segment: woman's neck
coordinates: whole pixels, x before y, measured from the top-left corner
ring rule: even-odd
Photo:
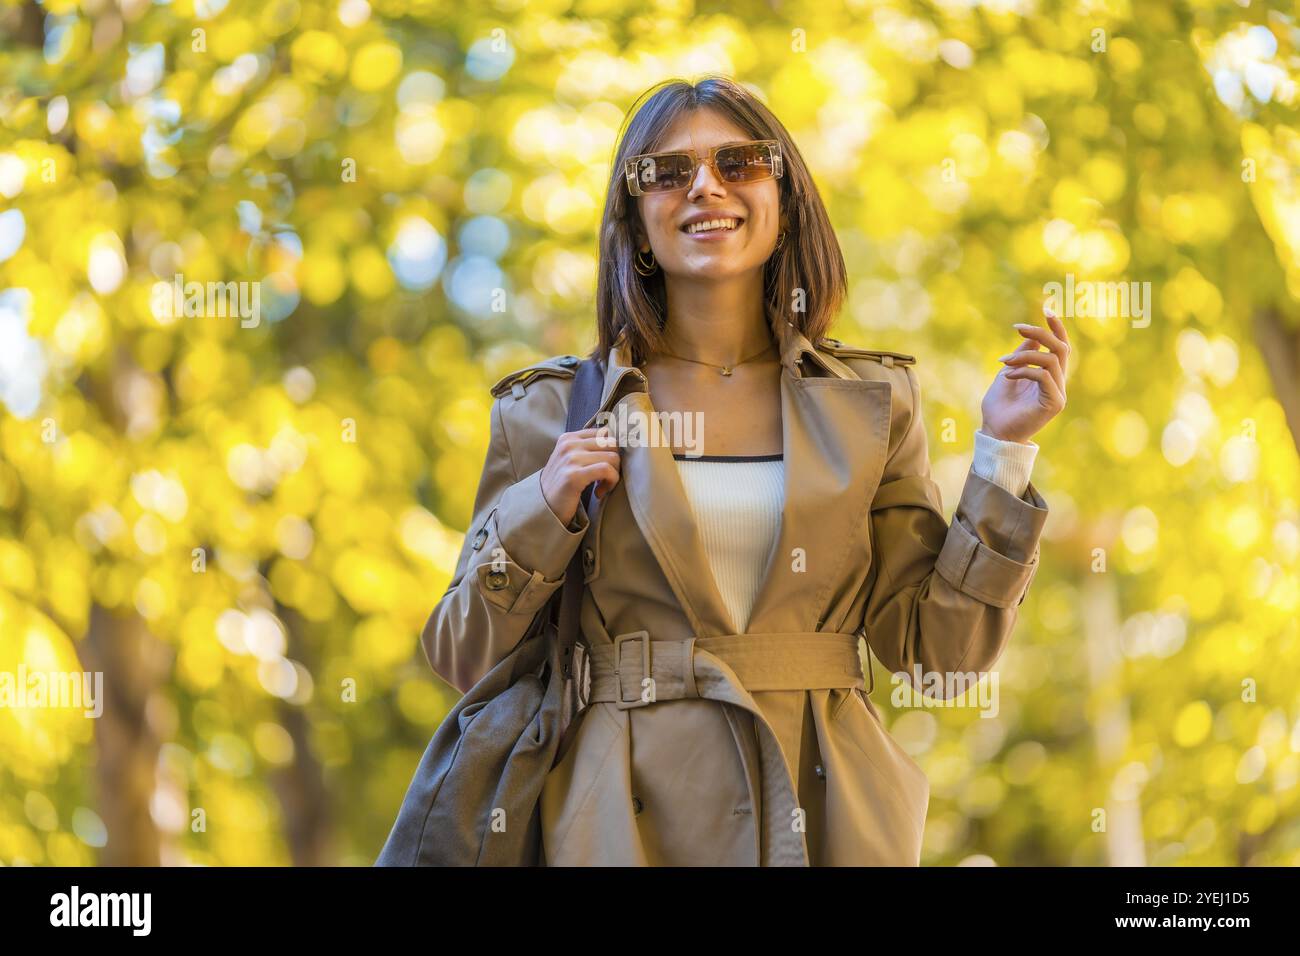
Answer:
[[[733,365],[760,352],[772,342],[772,332],[767,318],[761,283],[713,283],[697,284],[671,283],[667,294],[668,315],[665,327],[665,347],[668,352],[681,357],[719,365]]]

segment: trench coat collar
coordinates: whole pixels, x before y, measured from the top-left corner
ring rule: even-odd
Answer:
[[[887,458],[891,411],[891,384],[885,380],[865,380],[831,354],[821,352],[790,323],[779,319],[774,330],[783,366],[780,379],[785,493],[778,539],[769,552],[762,585],[744,630],[753,634],[821,630],[842,565],[870,553],[868,510]],[[636,521],[698,638],[737,632],[721,596],[670,447],[644,442],[624,446],[621,477]],[[612,411],[617,404],[653,417],[646,375],[633,363],[625,331],[608,351],[600,412]]]
[[[803,362],[809,361],[823,370],[827,376],[848,380],[857,380],[858,376],[847,366],[832,355],[818,351],[809,339],[787,320],[778,320],[773,326],[782,365],[786,372],[797,378],[805,377]],[[644,385],[648,384],[642,371],[633,361],[626,328],[618,333],[606,357],[606,369],[599,411],[607,411],[616,399],[617,389],[628,376]]]

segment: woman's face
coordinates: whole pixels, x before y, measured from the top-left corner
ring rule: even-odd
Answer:
[[[780,229],[779,182],[776,178],[753,183],[733,184],[722,182],[708,165],[701,164],[689,189],[635,197],[643,226],[638,229],[638,250],[650,250],[667,278],[723,279],[761,270],[773,252]],[[732,142],[752,141],[753,137],[713,110],[701,109],[678,117],[654,152],[692,148],[703,159],[712,147]],[[737,218],[740,224],[733,230],[696,236],[684,231],[688,221],[702,214],[712,218]]]

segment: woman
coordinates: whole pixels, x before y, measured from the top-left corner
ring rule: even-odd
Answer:
[[[590,703],[577,717],[542,792],[543,843],[548,865],[917,865],[930,788],[922,770],[886,732],[864,689],[858,637],[893,671],[980,674],[999,659],[1037,565],[1047,505],[1028,481],[1035,432],[1062,409],[1068,341],[1062,322],[1016,327],[1024,337],[984,398],[976,458],[950,525],[932,478],[912,355],[847,347],[823,336],[844,298],[845,268],[828,217],[798,151],[777,119],[742,87],[723,78],[664,84],[636,110],[617,151],[601,232],[597,359],[605,361],[601,412],[577,433],[563,433],[576,356],[559,357],[507,375],[492,390],[491,441],[466,543],[451,585],[426,626],[422,642],[431,667],[465,691],[513,648],[557,588],[580,546],[587,585],[581,615],[583,641],[590,650]],[[626,428],[674,411],[703,430]],[[592,515],[578,506],[582,489],[598,482]]]

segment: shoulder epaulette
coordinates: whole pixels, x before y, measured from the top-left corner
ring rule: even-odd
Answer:
[[[865,349],[845,344],[836,339],[824,338],[819,341],[819,346],[837,357],[862,358],[874,359],[887,367],[891,367],[895,364],[908,365],[917,363],[914,355],[894,351]]]
[[[524,396],[527,384],[539,377],[547,375],[568,378],[573,378],[582,359],[575,355],[563,355],[550,358],[507,374],[496,383],[490,390],[493,397],[502,397],[509,392],[517,398]]]

